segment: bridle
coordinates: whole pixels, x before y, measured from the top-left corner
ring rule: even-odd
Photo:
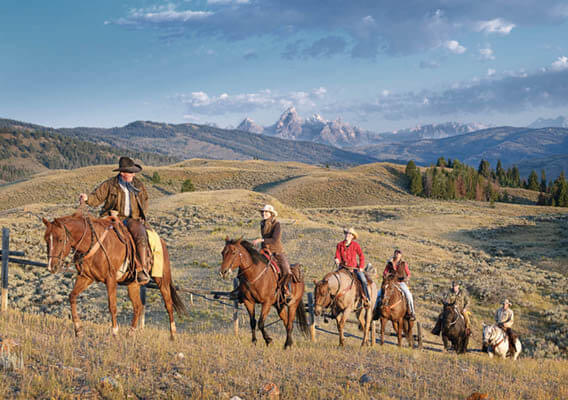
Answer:
[[[243,278],[247,284],[251,285],[257,282],[260,278],[268,269],[268,265],[266,265],[264,269],[260,272],[258,276],[251,280],[247,279],[244,273],[251,268],[254,267],[254,263],[246,264],[242,252],[238,249],[238,256],[240,261],[239,272],[237,275],[238,278]],[[233,257],[229,266],[226,270],[230,270],[234,268],[235,258],[236,260],[237,256],[233,256]],[[232,246],[236,247],[234,244]]]
[[[389,310],[393,308],[397,305],[402,301],[402,298],[399,298],[395,303],[391,304],[387,304],[387,303],[391,296],[386,296],[386,290],[390,285],[390,283],[386,283],[384,286],[383,294],[382,307],[388,308]]]
[[[68,242],[70,246],[74,251],[73,258],[77,252],[77,249],[84,238],[86,233],[87,224],[84,219],[85,229],[83,229],[83,234],[79,240],[74,246],[72,243],[72,234],[64,223],[55,219],[54,224],[59,224],[63,228],[65,233],[64,238],[64,242],[59,254],[55,255],[51,255],[51,251],[53,248],[53,232],[50,232],[49,240],[48,263],[51,267],[51,260],[56,259],[60,262],[67,256],[63,256],[63,252],[64,252]]]

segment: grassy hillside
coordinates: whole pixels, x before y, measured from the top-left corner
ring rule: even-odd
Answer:
[[[278,346],[251,345],[247,333],[234,337],[226,325],[219,325],[215,331],[187,331],[174,343],[169,342],[166,330],[151,327],[131,338],[110,339],[107,329],[99,325],[87,324],[85,338],[74,340],[70,322],[55,318],[13,312],[0,318],[0,336],[14,338],[23,344],[21,352],[25,365],[24,371],[1,372],[0,398],[98,398],[113,399],[136,398],[201,399],[228,399],[236,395],[244,399],[261,398],[279,398],[263,395],[263,387],[271,382],[277,386],[282,399],[315,399],[330,398],[353,399],[443,399],[464,399],[474,391],[488,393],[495,399],[531,399],[535,400],[562,399],[568,396],[566,361],[524,359],[515,363],[488,360],[484,355],[471,354],[466,357],[396,349],[392,346],[359,349],[355,343],[344,350],[337,348],[334,338],[322,338],[315,344],[299,338],[296,346],[284,353]],[[369,380],[365,383],[360,382],[363,375]]]
[[[171,163],[177,160],[175,157],[171,156],[127,150],[129,146],[125,143],[124,148],[120,148],[97,144],[75,139],[56,133],[45,131],[36,131],[26,127],[18,126],[19,131],[0,127],[0,180],[9,182],[28,177],[35,173],[52,169],[71,169],[91,165],[117,163],[120,156],[126,155],[146,163],[157,165]]]
[[[568,358],[568,210],[522,205],[434,201],[405,195],[400,167],[388,164],[367,165],[341,171],[293,163],[193,161],[147,169],[144,174],[159,173],[165,183],[151,185],[151,223],[169,245],[176,284],[183,288],[229,290],[232,284],[217,276],[225,237],[258,238],[259,208],[269,202],[281,212],[284,244],[291,262],[302,262],[309,292],[313,290],[313,281],[332,269],[334,250],[345,226],[354,226],[368,261],[380,270],[395,248],[401,248],[412,269],[411,287],[416,301],[418,317],[424,328],[425,350],[419,351],[399,350],[389,342],[385,347],[359,350],[360,341],[349,337],[346,349],[336,349],[337,337],[319,332],[315,345],[295,334],[297,348],[282,354],[284,335],[280,322],[267,328],[275,340],[273,348],[251,346],[246,313],[240,312],[241,333],[238,339],[230,335],[231,308],[197,297],[188,317],[177,319],[180,336],[175,345],[165,344],[167,320],[159,294],[150,290],[147,308],[148,331],[131,339],[109,340],[109,321],[104,285],[92,285],[79,299],[80,316],[89,323],[85,339],[73,342],[67,297],[73,284],[74,271],[52,276],[46,270],[10,266],[10,304],[17,312],[0,316],[0,336],[20,340],[27,366],[24,372],[0,372],[3,382],[0,397],[62,397],[70,393],[112,398],[136,397],[254,398],[263,384],[272,381],[280,387],[282,398],[463,398],[475,391],[487,392],[495,398],[518,399],[566,398],[568,391],[566,381],[567,361],[553,361],[548,358]],[[45,260],[42,219],[71,214],[76,206],[76,194],[108,176],[110,165],[70,171],[50,171],[29,181],[0,187],[0,226],[10,228],[12,248],[26,251],[29,259]],[[461,279],[471,296],[475,323],[470,353],[463,357],[440,353],[441,339],[429,334],[440,308],[438,298],[453,279]],[[479,352],[482,322],[491,322],[495,310],[504,297],[511,299],[524,349],[520,363],[492,361]],[[118,308],[122,334],[132,313],[125,289],[120,288]],[[363,182],[374,182],[374,191],[360,204],[339,188],[365,195]],[[201,191],[186,194],[173,189],[189,176]],[[114,389],[100,383],[103,377],[111,377],[120,385]],[[335,327],[318,320],[318,327],[334,333]],[[362,374],[369,374],[373,383],[359,384]],[[334,185],[314,185],[318,179],[338,182]],[[252,377],[240,378],[241,371],[252,371]],[[359,336],[356,326],[349,326],[349,332]],[[276,314],[271,311],[268,322],[276,321]],[[180,351],[186,358],[175,358]]]

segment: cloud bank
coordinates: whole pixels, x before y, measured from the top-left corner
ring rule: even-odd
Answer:
[[[465,46],[448,47],[461,33],[476,32],[486,35],[511,35],[516,26],[561,23],[568,19],[568,7],[563,0],[524,0],[520,3],[509,0],[488,0],[483,2],[435,0],[409,0],[402,3],[389,0],[364,0],[353,2],[342,0],[286,0],[210,0],[197,7],[194,2],[171,3],[144,9],[132,9],[123,17],[106,22],[127,27],[150,28],[165,31],[165,35],[175,34],[179,37],[207,37],[227,41],[245,40],[266,36],[278,40],[291,47],[283,53],[283,57],[323,57],[345,52],[356,58],[374,58],[379,54],[404,55],[445,46],[459,55],[465,51]]]

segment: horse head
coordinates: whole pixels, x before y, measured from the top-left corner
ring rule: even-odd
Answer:
[[[484,323],[482,323],[482,341],[484,346],[486,346],[490,345],[496,341],[497,334],[497,330],[495,325],[487,325]]]
[[[324,309],[330,306],[332,301],[330,288],[328,281],[324,279],[318,282],[314,281],[315,286],[314,291],[314,313],[317,317],[322,314]]]
[[[226,278],[227,274],[232,270],[241,266],[242,264],[242,253],[244,249],[241,245],[242,238],[235,240],[231,240],[227,237],[225,240],[225,246],[222,251],[222,257],[223,257],[219,273],[221,277]]]
[[[51,222],[44,218],[41,219],[46,226],[44,237],[47,247],[47,253],[48,261],[47,268],[52,273],[57,273],[65,258],[70,252],[72,248],[72,239],[68,230],[60,220],[56,219]]]

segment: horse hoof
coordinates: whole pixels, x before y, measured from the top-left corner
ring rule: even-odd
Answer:
[[[83,334],[82,330],[76,330],[75,332],[75,336],[78,338],[82,337],[83,335]]]
[[[265,339],[266,344],[267,348],[272,342],[272,339],[268,338],[270,339]]]

